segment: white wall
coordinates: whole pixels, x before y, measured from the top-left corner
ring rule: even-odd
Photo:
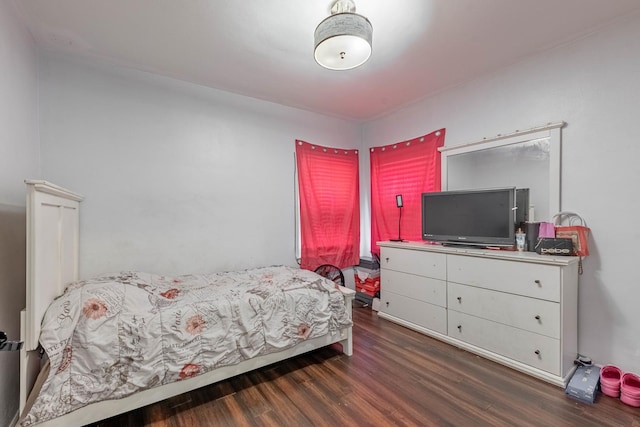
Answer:
[[[360,145],[360,128],[355,124],[148,74],[47,54],[41,58],[41,133],[43,177],[83,195],[81,222],[81,275],[86,276],[115,270],[132,269],[169,274],[208,272],[275,264],[296,265],[294,250],[294,155],[296,138],[321,145],[356,148]]]
[[[36,174],[38,162],[37,79],[37,52],[34,41],[24,26],[20,22],[11,0],[0,0],[0,167],[0,204],[24,206],[26,198],[24,181],[26,173]]]
[[[0,0],[0,228],[0,330],[5,331],[11,340],[19,340],[19,312],[25,305],[26,246],[25,178],[34,177],[38,172],[37,121],[37,54],[33,40],[23,26],[19,24],[12,1]],[[7,426],[17,413],[19,384],[17,352],[0,352],[0,426]]]
[[[640,15],[636,14],[580,41],[543,53],[496,73],[447,91],[364,126],[363,137],[365,147],[381,145],[411,138],[442,127],[447,129],[445,145],[455,145],[560,121],[568,122],[562,133],[562,209],[578,211],[587,221],[592,230],[591,254],[584,262],[584,274],[580,277],[579,316],[579,351],[593,358],[596,363],[614,363],[624,369],[640,373],[640,323],[637,316],[640,297],[640,282],[636,267],[640,230],[635,221],[640,208],[640,193],[635,187],[640,180],[639,108],[640,84]],[[368,174],[363,174],[363,188],[368,188]]]

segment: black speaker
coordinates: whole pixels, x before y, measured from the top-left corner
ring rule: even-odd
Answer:
[[[526,225],[522,230],[526,233],[527,251],[536,252],[536,246],[538,239],[540,222],[528,222],[523,225]]]
[[[516,228],[521,227],[523,223],[529,222],[529,188],[522,188],[520,189],[516,189],[516,213],[515,222]]]

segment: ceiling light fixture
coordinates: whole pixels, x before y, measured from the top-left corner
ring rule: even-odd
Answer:
[[[326,68],[333,70],[347,70],[360,66],[369,59],[372,49],[372,25],[366,17],[355,13],[355,3],[351,0],[336,0],[331,9],[331,15],[322,21],[317,27],[314,34],[315,47],[314,56],[317,63]]]

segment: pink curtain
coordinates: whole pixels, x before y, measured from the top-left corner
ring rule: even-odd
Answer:
[[[444,146],[445,130],[444,128],[418,138],[381,147],[374,147],[370,151],[371,185],[371,240],[372,252],[379,255],[380,249],[376,242],[398,238],[398,229],[400,210],[396,204],[396,195],[402,194],[403,202],[400,237],[404,240],[421,240],[421,196],[422,192],[441,191],[441,157],[438,148]]]
[[[324,147],[296,140],[296,155],[300,203],[301,247],[301,268],[312,270],[323,264],[331,264],[341,268],[359,264],[360,228],[358,151]]]

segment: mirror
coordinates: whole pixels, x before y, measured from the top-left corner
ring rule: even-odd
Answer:
[[[529,203],[533,210],[535,221],[550,221],[552,216],[560,210],[560,129],[563,123],[484,140],[474,143],[450,147],[442,147],[442,188],[448,190],[458,190],[505,187],[529,188]]]

